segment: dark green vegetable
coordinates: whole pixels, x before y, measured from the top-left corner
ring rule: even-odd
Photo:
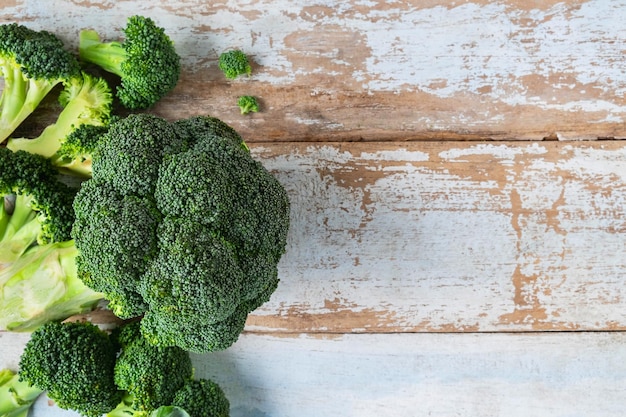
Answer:
[[[75,77],[80,75],[80,66],[75,56],[65,49],[62,41],[53,33],[46,31],[37,31],[15,23],[0,25],[0,68],[1,74],[4,79],[4,85],[0,101],[0,143],[7,139],[23,121],[38,108],[43,99],[59,84],[65,83]]]
[[[218,65],[228,79],[234,79],[243,75],[251,75],[252,69],[246,54],[240,50],[235,49],[224,52],[219,56]]]
[[[277,265],[285,250],[289,219],[289,201],[285,190],[275,177],[253,158],[244,143],[234,130],[219,120],[211,117],[197,117],[170,123],[154,115],[136,114],[113,123],[101,141],[93,160],[93,178],[84,183],[74,202],[76,218],[72,235],[80,252],[78,266],[86,284],[111,300],[113,312],[125,318],[143,314],[142,332],[151,343],[160,346],[177,346],[196,353],[224,349],[236,341],[243,328],[248,313],[267,301],[279,282]]]
[[[257,99],[253,96],[246,95],[238,98],[237,103],[240,109],[241,114],[247,114],[251,112],[259,112],[259,105]]]
[[[22,150],[50,158],[54,165],[65,170],[86,176],[90,175],[91,140],[84,140],[79,143],[76,138],[83,139],[86,133],[93,134],[98,134],[100,129],[105,129],[109,122],[111,114],[112,96],[109,86],[105,80],[83,73],[82,76],[72,78],[61,93],[59,99],[63,107],[55,123],[47,126],[38,137],[32,139],[24,138],[10,138],[7,143],[7,148],[15,151]]]
[[[98,417],[114,408],[121,401],[122,393],[114,383],[114,369],[117,352],[117,347],[107,334],[94,325],[86,322],[71,322],[67,323],[49,322],[34,331],[21,356],[19,366],[19,379],[47,392],[47,394],[60,408],[74,410],[87,417]]]
[[[180,73],[180,58],[176,51],[172,41],[162,28],[157,26],[153,20],[147,17],[135,15],[128,18],[126,26],[123,30],[124,34],[124,40],[106,42],[100,39],[99,34],[93,30],[84,30],[80,32],[79,45],[79,55],[81,60],[97,65],[107,71],[120,77],[121,85],[117,88],[116,95],[124,106],[132,110],[148,108],[152,106],[175,87],[178,81]]]
[[[181,389],[176,392],[172,404],[183,409],[188,413],[190,417],[229,417],[230,403],[220,386],[216,383],[207,379],[189,380]]]

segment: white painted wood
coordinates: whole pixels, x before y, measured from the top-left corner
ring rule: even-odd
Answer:
[[[623,280],[626,270],[626,142],[573,143],[440,143],[318,144],[270,144],[253,147],[253,152],[285,184],[292,201],[292,222],[287,251],[280,265],[281,284],[269,303],[253,314],[248,328],[261,331],[311,332],[495,331],[562,330],[614,330],[626,328],[626,297]]]
[[[197,376],[213,378],[223,387],[231,402],[231,417],[313,417],[333,415],[345,417],[416,417],[420,416],[461,417],[525,417],[532,415],[547,417],[622,417],[626,401],[626,335],[622,333],[540,333],[532,334],[385,334],[275,337],[270,335],[244,334],[236,344],[226,351],[193,357]],[[0,338],[1,366],[16,362],[19,348],[26,340],[22,336],[2,334]],[[42,397],[32,417],[56,417],[77,415],[49,406]]]

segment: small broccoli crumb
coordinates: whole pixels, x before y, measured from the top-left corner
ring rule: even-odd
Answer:
[[[222,53],[219,57],[219,67],[228,79],[234,79],[242,75],[250,75],[252,71],[251,66],[249,63],[247,55],[240,50],[231,50]]]
[[[237,103],[239,107],[242,114],[247,114],[251,112],[259,112],[259,105],[257,99],[253,96],[246,95],[239,98]]]

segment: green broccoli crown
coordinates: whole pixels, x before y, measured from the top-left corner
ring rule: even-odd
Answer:
[[[259,162],[254,160],[238,134],[217,119],[202,116],[170,124],[155,116],[133,115],[111,125],[93,158],[93,178],[84,184],[75,201],[76,221],[73,236],[81,253],[78,264],[87,285],[106,294],[113,307],[139,296],[137,312],[145,313],[142,323],[142,332],[154,345],[178,347],[197,352],[223,349],[234,343],[245,324],[247,314],[269,299],[278,282],[277,264],[285,249],[289,218],[289,200],[283,187]],[[129,172],[138,172],[146,177],[145,186],[129,186]],[[144,209],[135,205],[121,216],[118,202],[142,201]],[[139,151],[130,147],[129,142],[138,144]]]
[[[142,314],[145,308],[136,291],[136,282],[140,279],[157,249],[156,230],[160,220],[160,215],[152,199],[128,195],[124,196],[107,184],[102,184],[92,178],[84,183],[74,199],[74,209],[76,216],[72,233],[75,238],[75,244],[79,251],[77,262],[79,273],[85,283],[93,289],[105,293],[110,302],[110,306],[119,317],[130,318]]]
[[[188,352],[178,347],[161,347],[150,344],[140,333],[139,321],[122,326],[131,328],[121,330],[120,340],[121,352],[115,364],[114,378],[117,386],[132,395],[133,399],[132,407],[137,410],[150,412],[162,405],[170,405],[176,392],[192,377],[193,371],[191,360]]]
[[[50,161],[41,156],[22,151],[14,152],[4,147],[0,147],[0,196],[4,197],[3,203],[0,207],[0,218],[4,219],[0,224],[0,244],[16,244],[20,240],[21,252],[11,251],[19,255],[32,244],[37,243],[42,244],[69,240],[74,220],[74,212],[72,208],[72,204],[75,193],[74,189],[60,182],[57,178],[57,173]]]
[[[172,41],[162,28],[157,26],[152,19],[141,16],[130,16],[123,31],[126,38],[120,42],[103,42],[94,30],[85,30],[81,32],[79,42],[79,55],[82,60],[95,64],[110,72],[120,76],[121,82],[116,93],[122,104],[132,110],[148,108],[152,106],[175,87],[178,81],[180,73],[180,57],[177,53]]]
[[[20,358],[19,367],[19,379],[48,392],[48,396],[56,402],[59,407],[74,410],[87,417],[98,417],[112,409],[120,402],[122,394],[114,383],[114,370],[117,352],[116,347],[107,334],[93,324],[80,322],[63,323],[55,322],[48,322],[33,332]]]
[[[4,79],[4,87],[0,101],[0,142],[2,142],[38,107],[41,102],[57,84],[64,82],[80,74],[80,66],[75,56],[65,49],[62,41],[53,34],[46,31],[36,31],[15,23],[0,25],[0,68],[1,74]]]
[[[246,95],[238,98],[237,103],[240,109],[241,114],[247,114],[251,112],[259,112],[259,105],[257,99],[253,96]]]
[[[0,56],[4,60],[13,60],[19,67],[26,78],[35,79],[45,79],[54,82],[66,80],[78,74],[80,70],[80,66],[74,55],[65,49],[63,42],[53,33],[46,31],[37,31],[15,23],[0,25]]]
[[[188,413],[190,417],[229,417],[230,403],[220,386],[215,382],[208,379],[188,380],[183,387],[177,391],[172,402],[172,405],[182,408]]]
[[[92,163],[92,176],[96,180],[110,183],[115,189],[124,194],[149,195],[153,193],[158,176],[159,167],[165,155],[178,152],[185,147],[183,140],[177,136],[172,125],[162,118],[146,113],[132,114],[111,124],[107,133],[103,136]]]
[[[228,79],[234,79],[242,75],[250,75],[252,70],[246,54],[240,50],[235,49],[224,52],[219,56],[218,65]]]

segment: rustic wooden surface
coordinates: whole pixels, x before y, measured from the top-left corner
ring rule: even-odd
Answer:
[[[271,300],[250,316],[245,332],[232,348],[218,353],[193,357],[198,375],[215,378],[230,396],[232,417],[405,416],[527,416],[592,417],[622,416],[626,407],[626,157],[625,102],[626,1],[618,1],[358,1],[167,1],[72,1],[0,0],[3,22],[19,21],[34,28],[54,29],[72,46],[81,27],[94,27],[113,39],[129,14],[149,15],[169,31],[184,59],[181,84],[152,111],[171,119],[207,112],[229,122],[250,142],[253,154],[285,184],[292,202],[292,223],[287,252],[280,264],[281,284]],[[228,48],[243,48],[254,60],[254,75],[249,78],[227,82],[216,67],[217,55]],[[0,333],[0,366],[15,367],[28,334]],[[254,94],[262,99],[262,112],[242,117],[235,105],[237,95]],[[42,398],[34,417],[67,415]]]

